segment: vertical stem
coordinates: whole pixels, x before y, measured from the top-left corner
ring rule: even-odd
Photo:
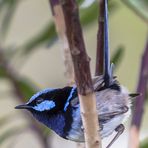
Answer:
[[[70,50],[72,56],[72,60],[77,58],[76,62],[73,62],[74,66],[74,70],[75,74],[76,82],[78,89],[78,91],[79,93],[84,95],[93,91],[93,88],[91,80],[91,76],[89,66],[90,59],[87,54],[85,48],[84,42],[82,34],[81,26],[79,20],[78,8],[76,3],[75,0],[68,0],[70,1],[66,1],[61,4],[62,5],[65,19],[66,29],[66,33],[69,44]],[[81,78],[81,82],[80,83],[78,78]],[[85,91],[86,89],[87,87],[87,92]],[[85,64],[84,62],[85,60]],[[81,69],[82,67],[82,71]]]
[[[98,116],[96,110],[96,100],[95,96],[93,92],[93,86],[92,86],[90,70],[89,64],[90,60],[86,52],[82,33],[81,26],[79,20],[78,8],[76,3],[74,0],[70,0],[63,3],[62,3],[65,20],[66,28],[66,32],[68,40],[72,58],[74,66],[75,77],[79,95],[80,104],[82,121],[83,122],[84,130],[85,142],[86,148],[96,148],[101,147],[101,143],[99,138],[98,135]]]
[[[57,1],[50,1],[50,3],[52,8],[52,12],[56,28],[57,33],[62,45],[62,52],[65,68],[65,76],[67,80],[67,84],[70,85],[72,85],[74,82],[74,73],[72,61],[69,48],[68,41],[66,37],[66,31],[64,19],[64,16],[61,5],[60,6],[59,0],[55,0]]]
[[[103,70],[104,64],[104,57],[103,59],[104,55],[104,0],[99,0],[99,15],[98,19],[99,27],[97,35],[97,48],[96,59],[96,63],[95,74],[96,76],[101,75],[103,75],[104,68]]]
[[[86,148],[96,148],[101,147],[101,143],[100,138],[98,134],[99,129],[98,124],[98,117],[96,109],[96,100],[95,96],[93,92],[93,88],[91,78],[90,69],[89,64],[90,60],[86,53],[82,32],[80,22],[79,20],[78,7],[75,0],[63,0],[65,1],[60,1],[60,2],[64,16],[65,23],[66,29],[66,35],[70,49],[71,54],[74,67],[75,77],[78,90],[79,97],[80,103],[81,113],[84,130]],[[50,2],[52,9],[52,11],[56,4],[57,6],[57,1],[51,0],[50,1]]]
[[[63,12],[60,4],[58,0],[57,3],[53,3],[53,1],[50,2],[52,8],[53,16],[56,28],[57,34],[58,32],[58,36],[62,43],[62,53],[64,62],[65,70],[65,74],[64,74],[66,78],[67,82],[67,85],[73,85],[74,83],[74,73],[72,60],[69,47],[67,38],[66,37],[66,31],[64,19]],[[84,144],[80,143],[78,143],[77,146],[77,148],[82,148],[82,144],[84,148]]]
[[[143,54],[142,58],[140,71],[139,80],[137,88],[137,92],[141,94],[141,95],[136,98],[135,106],[133,114],[131,126],[130,133],[129,148],[139,148],[139,133],[142,119],[144,110],[144,106],[145,102],[147,89],[148,79],[148,38],[147,40],[144,53]]]

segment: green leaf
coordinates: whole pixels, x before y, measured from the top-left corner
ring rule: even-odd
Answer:
[[[77,0],[78,5],[80,6],[82,3],[83,2],[85,1],[83,0]]]
[[[121,0],[129,7],[139,16],[144,20],[147,22],[148,22],[148,0]]]
[[[141,144],[140,142],[140,148],[148,148],[148,140],[144,140]]]
[[[33,83],[33,81],[32,83],[29,79],[23,78],[19,78],[17,79],[16,77],[15,81],[16,81],[18,86],[24,97],[23,99],[27,99],[28,101],[28,97],[29,98],[38,90]],[[0,78],[7,78],[8,77],[6,72],[5,71],[1,66],[0,69]]]
[[[1,31],[1,35],[3,39],[4,39],[8,31],[10,26],[13,19],[14,14],[16,9],[18,5],[18,2],[20,1],[16,0],[11,0],[11,2],[10,0],[8,4],[7,2],[7,6],[6,9],[5,7],[6,11],[3,18],[2,22]]]
[[[12,127],[14,128],[9,129],[2,134],[0,136],[0,145],[1,145],[7,140],[15,135],[16,135],[24,131],[24,128],[22,127],[14,127],[16,128]]]
[[[90,25],[96,21],[98,21],[98,15],[99,7],[98,9],[99,5],[99,4],[95,2],[92,4],[92,5],[85,9],[80,9],[80,16],[81,22],[83,26],[84,27],[88,27],[86,26]],[[111,14],[113,11],[114,10],[117,8],[117,3],[115,2],[110,2],[109,5],[109,10]]]
[[[123,46],[119,46],[116,51],[113,55],[111,59],[111,63],[115,64],[115,68],[117,68],[121,62],[124,54],[124,47]]]
[[[30,98],[33,94],[35,94],[37,89],[35,88],[37,87],[33,86],[33,83],[27,79],[21,79],[17,81],[19,88],[23,94],[23,96],[26,98],[22,98],[25,100],[23,101],[27,101],[29,97]]]
[[[0,66],[0,78],[6,78],[7,76],[7,75],[4,69],[2,69],[4,68]]]
[[[80,14],[81,24],[86,27],[86,26],[91,24],[95,21],[97,21],[98,15],[98,4],[95,3],[93,4],[89,7],[85,9],[80,9]]]
[[[0,15],[1,13],[10,0],[0,0]]]
[[[20,47],[18,48],[24,51],[23,53],[27,54],[31,52],[34,49],[42,44],[46,42],[50,42],[50,43],[54,42],[57,37],[55,27],[53,23],[48,23],[41,31],[31,38],[25,43]]]

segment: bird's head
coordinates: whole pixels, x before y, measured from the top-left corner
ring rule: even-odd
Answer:
[[[28,102],[22,105],[19,105],[14,108],[16,109],[26,109],[32,112],[33,113],[39,113],[48,112],[55,113],[59,111],[63,110],[67,100],[71,91],[72,87],[63,87],[65,88],[57,89],[50,89],[50,88],[42,90],[43,91],[38,92],[32,96]]]
[[[26,103],[25,104],[16,106],[15,109],[26,109],[30,111],[34,114],[44,112],[50,112],[55,109],[57,104],[56,102],[57,102],[55,97],[53,93],[54,93],[55,90],[53,89],[47,89],[43,90],[39,92],[38,92],[30,98],[30,100]]]
[[[65,125],[64,108],[67,100],[72,88],[70,87],[64,87],[66,88],[58,89],[46,89],[36,93],[36,94],[32,96],[28,102],[22,105],[19,105],[14,108],[17,109],[26,109],[31,112],[36,119],[42,123],[56,132],[57,134],[62,135],[63,129]]]

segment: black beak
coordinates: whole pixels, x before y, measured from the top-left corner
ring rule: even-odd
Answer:
[[[141,95],[138,93],[132,93],[128,95],[133,98]]]
[[[22,105],[19,105],[14,108],[16,109],[31,109],[32,107],[26,104]]]

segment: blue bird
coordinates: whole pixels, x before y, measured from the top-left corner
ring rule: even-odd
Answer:
[[[39,121],[55,132],[60,136],[66,139],[72,140],[78,142],[84,142],[83,127],[80,112],[80,108],[77,90],[75,86],[71,87],[67,87],[55,89],[46,89],[36,93],[30,99],[26,104],[17,106],[14,108],[19,109],[26,109],[31,112],[34,117]],[[130,100],[129,98],[134,96],[134,94],[129,94],[127,90],[117,82],[116,78],[113,78],[112,84],[107,88],[104,84],[104,80],[102,76],[98,76],[93,79],[94,88],[96,95],[97,109],[99,117],[100,133],[102,138],[107,137],[115,131],[117,131],[116,138],[123,132],[124,128],[122,122],[129,116],[130,112]]]
[[[26,109],[32,113],[32,114],[37,120],[45,125],[56,133],[60,136],[66,139],[71,140],[78,142],[84,142],[84,130],[80,113],[80,107],[76,85],[72,87],[67,87],[55,89],[46,89],[36,93],[30,99],[26,104],[17,106],[14,108],[19,109]],[[105,15],[104,23],[105,21],[104,30],[104,76],[98,76],[92,79],[93,83],[94,90],[96,95],[96,105],[99,118],[99,122],[100,132],[102,138],[106,137],[110,135],[115,131],[118,132],[113,139],[109,144],[107,148],[111,146],[116,139],[121,135],[124,130],[124,125],[122,124],[125,119],[129,116],[131,111],[130,107],[131,103],[130,98],[139,95],[137,94],[129,94],[126,88],[119,84],[119,83],[113,75],[113,66],[110,66],[109,46],[108,31],[107,0],[105,0],[105,8],[104,17]]]

